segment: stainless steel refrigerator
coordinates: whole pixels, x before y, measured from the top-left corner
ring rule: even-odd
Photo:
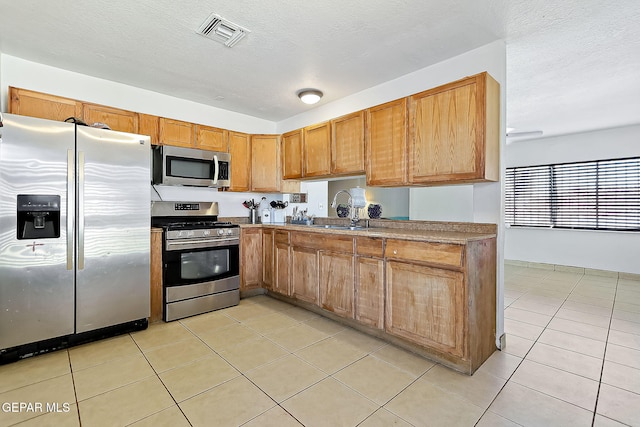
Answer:
[[[15,115],[4,114],[1,121],[0,134],[0,353],[48,341],[53,348],[95,330],[107,330],[131,322],[146,328],[146,319],[149,315],[150,184],[150,137]],[[41,351],[34,347],[31,352]]]

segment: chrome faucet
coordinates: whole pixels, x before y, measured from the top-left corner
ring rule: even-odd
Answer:
[[[351,227],[357,226],[357,224],[360,220],[359,215],[359,208],[354,208],[353,206],[351,193],[347,190],[343,189],[337,192],[334,197],[330,207],[335,208],[338,195],[341,193],[345,193],[349,196],[348,203],[347,201],[350,212]]]

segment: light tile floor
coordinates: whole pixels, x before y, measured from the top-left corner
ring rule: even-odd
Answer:
[[[0,367],[0,404],[20,402],[44,405],[42,409],[9,414],[5,405],[0,412],[0,426],[79,426],[143,426],[437,426],[603,426],[640,425],[640,282],[507,265],[505,275],[505,320],[507,348],[494,354],[473,376],[465,376],[312,313],[264,296],[242,300],[239,306],[175,322],[151,325],[148,330],[31,358]]]

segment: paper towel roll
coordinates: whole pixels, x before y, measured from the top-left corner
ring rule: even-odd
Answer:
[[[357,187],[355,188],[351,188],[349,191],[350,195],[351,193],[352,205],[355,208],[362,208],[366,207],[367,202],[366,201],[365,192],[364,188]]]

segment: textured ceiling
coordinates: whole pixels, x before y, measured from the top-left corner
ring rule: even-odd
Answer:
[[[92,0],[84,1],[0,0],[0,52],[10,55],[278,122],[312,108],[299,102],[294,93],[304,87],[317,87],[326,93],[321,103],[330,102],[502,38],[507,44],[507,125],[519,131],[543,129],[545,136],[640,122],[640,2],[636,0],[603,1],[592,0],[555,2],[536,0],[390,0],[301,2],[294,0],[276,0],[223,2],[196,0],[185,2],[168,1]],[[231,49],[194,33],[212,11],[252,32]]]

